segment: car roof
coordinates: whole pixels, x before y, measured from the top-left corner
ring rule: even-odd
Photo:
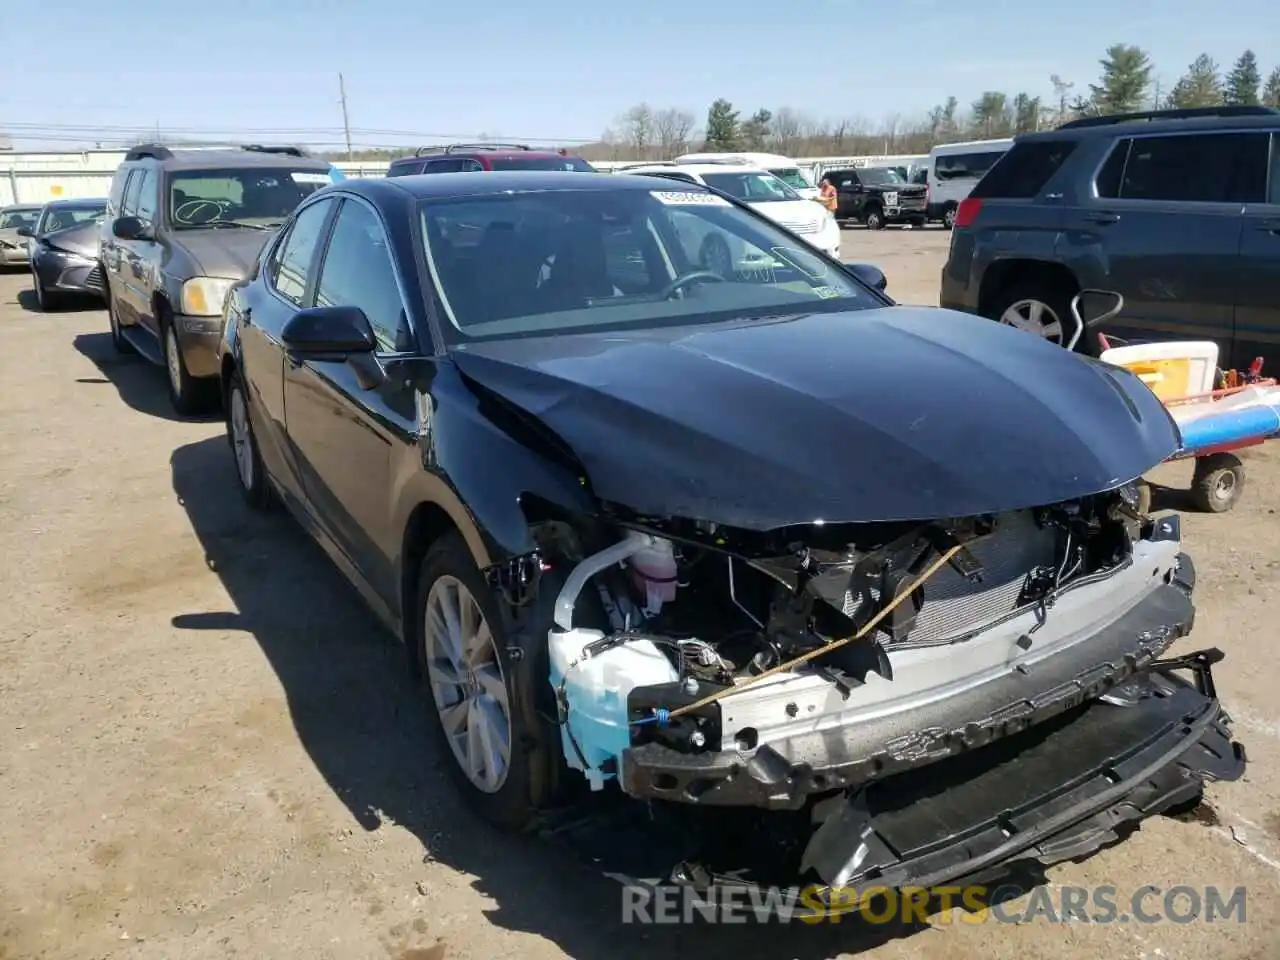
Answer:
[[[572,156],[549,150],[491,149],[455,149],[449,152],[427,153],[420,155],[408,155],[394,159],[392,164],[403,164],[454,157],[471,158],[482,156],[493,158],[531,158],[542,159]]]
[[[175,150],[171,157],[159,158],[146,157],[126,162],[137,164],[151,162],[170,170],[217,170],[230,168],[303,169],[327,172],[331,165],[329,161],[311,157],[298,157],[286,154],[247,150],[192,149],[188,150]]]
[[[44,204],[38,203],[16,203],[7,205],[0,206],[0,211],[9,212],[21,210],[38,210],[43,208]]]
[[[1155,118],[1147,120],[1138,119],[1116,123],[1103,123],[1075,128],[1068,127],[1019,135],[1017,141],[1059,140],[1065,137],[1110,137],[1140,135],[1159,135],[1167,133],[1204,132],[1235,130],[1271,130],[1280,128],[1280,113],[1272,115],[1251,115],[1183,118]]]
[[[79,206],[89,206],[104,205],[109,201],[105,198],[77,198],[75,199],[52,200],[43,205],[44,207],[57,208],[73,208]]]
[[[631,173],[638,171],[652,172],[657,173],[667,171],[686,173],[700,176],[709,174],[722,173],[758,173],[773,176],[766,171],[750,164],[741,163],[656,163],[633,167],[628,167],[626,172]]]
[[[577,171],[492,171],[479,176],[468,172],[411,175],[387,178],[364,178],[344,181],[317,193],[340,192],[344,191],[365,196],[371,199],[421,199],[447,197],[487,196],[495,194],[558,191],[601,192],[628,190],[655,190],[654,180],[651,176],[620,174],[593,174]],[[681,189],[708,190],[698,184],[687,183]]]

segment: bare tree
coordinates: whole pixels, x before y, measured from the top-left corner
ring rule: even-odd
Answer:
[[[810,122],[796,111],[788,107],[782,107],[774,115],[770,126],[772,147],[783,155],[790,156],[797,152],[807,127],[810,126]]]
[[[696,120],[691,112],[677,108],[665,108],[653,114],[653,129],[656,143],[661,159],[669,159],[686,151],[690,142]]]
[[[653,110],[647,103],[641,102],[628,109],[619,120],[620,131],[623,140],[638,159],[652,159],[649,155],[654,145],[655,135],[655,118]]]

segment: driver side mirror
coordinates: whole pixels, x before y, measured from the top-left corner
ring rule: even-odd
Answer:
[[[845,262],[844,264],[847,270],[864,283],[883,293],[887,287],[887,278],[879,268],[871,264],[858,262]]]
[[[140,240],[151,239],[146,226],[139,218],[132,216],[124,216],[112,221],[112,233],[117,239],[126,240]]]
[[[372,353],[376,347],[376,340],[367,316],[360,308],[352,306],[308,307],[295,313],[285,324],[281,332],[282,342],[288,350],[300,355],[331,355],[339,357]]]
[[[20,226],[17,231],[17,236],[27,238],[31,238],[35,235],[32,227],[28,226]]]

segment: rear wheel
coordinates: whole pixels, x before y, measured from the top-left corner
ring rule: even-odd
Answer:
[[[949,205],[945,210],[943,216],[943,222],[946,229],[950,230],[954,228],[958,208],[954,205]]]
[[[123,355],[128,355],[136,353],[134,347],[123,335],[119,319],[117,303],[108,280],[104,287],[104,291],[107,307],[112,345],[116,352]]]
[[[1075,331],[1070,311],[1071,293],[1047,283],[1016,283],[1000,292],[991,302],[985,313],[989,318],[1050,341],[1060,346],[1066,346]],[[1087,337],[1082,336],[1076,349],[1083,347]]]
[[[1223,452],[1196,459],[1191,491],[1192,498],[1196,508],[1204,512],[1219,513],[1230,511],[1242,494],[1245,483],[1245,468],[1241,460],[1232,453]]]

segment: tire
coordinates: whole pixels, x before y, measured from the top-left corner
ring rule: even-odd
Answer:
[[[1192,502],[1199,511],[1212,513],[1223,513],[1232,509],[1243,492],[1246,477],[1244,465],[1234,454],[1223,452],[1196,459],[1191,491]]]
[[[132,344],[123,335],[120,326],[116,299],[111,289],[109,280],[103,284],[107,308],[112,346],[119,355],[134,355],[136,351]]]
[[[872,207],[865,212],[864,218],[864,222],[867,228],[871,230],[879,230],[884,229],[885,225],[884,215],[879,208]]]
[[[1070,302],[1074,293],[1060,285],[1048,284],[1032,281],[1013,284],[997,293],[984,315],[997,322],[1008,322],[1001,319],[1013,313],[1025,313],[1023,329],[1033,333],[1032,324],[1039,323],[1042,337],[1047,332],[1055,334],[1045,338],[1064,347],[1074,333],[1074,325],[1071,319]],[[1091,336],[1086,330],[1077,344],[1077,352],[1085,352]],[[1046,332],[1046,315],[1053,315]]]
[[[953,205],[949,205],[944,211],[942,219],[945,229],[950,230],[954,229],[955,222],[958,208]]]
[[[927,228],[928,222],[926,218],[917,218],[912,221],[912,225],[914,229],[920,229],[922,230]]]
[[[228,440],[235,463],[239,489],[246,503],[255,511],[268,511],[274,504],[273,488],[262,460],[250,417],[247,392],[239,370],[235,370],[231,376],[228,388],[227,415],[226,420]]]
[[[64,301],[61,295],[47,290],[41,280],[38,273],[33,270],[32,274],[33,280],[33,288],[38,310],[43,313],[52,313],[60,311],[63,307]]]
[[[218,385],[215,378],[194,378],[188,373],[171,317],[163,317],[161,324],[161,348],[164,361],[170,398],[174,410],[181,416],[193,416],[206,413],[215,406],[215,395]]]
[[[411,623],[406,631],[416,657],[416,669],[428,698],[428,721],[444,755],[444,761],[467,806],[489,822],[504,829],[523,830],[534,825],[538,811],[554,800],[561,762],[555,725],[541,718],[538,705],[551,699],[546,641],[556,589],[540,589],[538,596],[546,604],[534,603],[524,627],[516,629],[503,614],[487,581],[477,568],[462,536],[454,531],[442,537],[429,550],[420,569]],[[433,605],[450,597],[461,598],[460,586],[472,600],[490,631],[492,655],[481,650],[464,684],[451,683],[443,657],[441,618],[429,615]],[[462,767],[469,738],[446,734],[444,711],[456,717],[459,704],[470,701],[464,718],[468,728],[482,714],[493,718],[494,698],[485,692],[494,689],[495,668],[506,697],[507,753],[505,770],[481,786],[485,773],[494,774],[498,765],[473,774]]]

